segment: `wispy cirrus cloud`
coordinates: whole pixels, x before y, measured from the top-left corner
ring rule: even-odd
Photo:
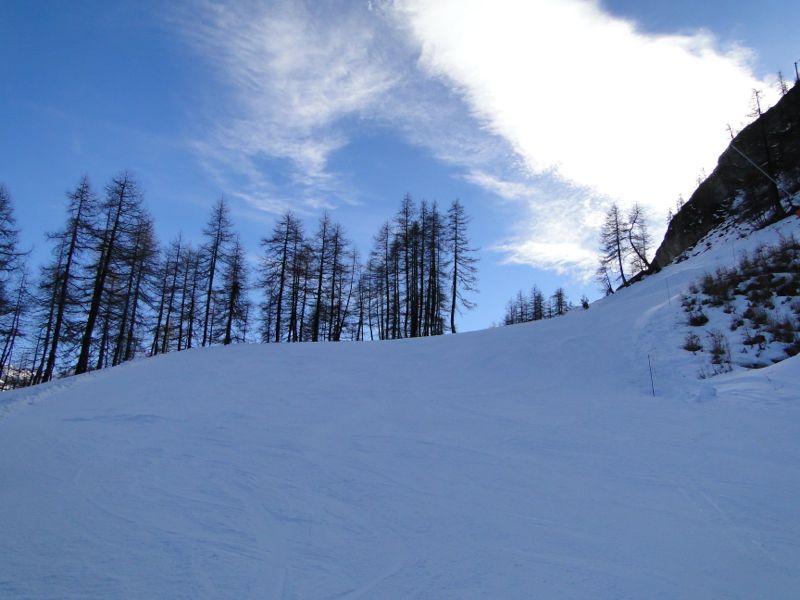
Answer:
[[[595,249],[596,233],[603,220],[603,211],[592,194],[588,190],[565,186],[543,177],[538,182],[502,179],[492,174],[480,171],[473,171],[464,177],[469,181],[491,192],[501,199],[519,204],[518,209],[524,216],[514,224],[502,239],[488,249],[501,254],[505,263],[522,264],[585,278],[594,273],[597,261]]]
[[[198,141],[196,147],[208,164],[223,164],[246,175],[249,191],[241,193],[254,204],[271,210],[283,204],[275,199],[276,189],[260,163],[275,159],[285,161],[294,187],[312,207],[325,204],[324,197],[337,191],[336,175],[327,168],[330,155],[349,142],[340,120],[367,113],[394,85],[397,79],[376,50],[378,31],[364,22],[371,17],[363,11],[337,11],[334,3],[319,3],[315,9],[298,2],[280,3],[243,2],[227,3],[203,1],[176,11],[175,18],[187,40],[215,66],[230,94],[229,105],[209,137]]]
[[[733,46],[724,47],[708,32],[656,36],[639,30],[635,23],[612,16],[594,0],[379,0],[362,4],[343,1],[254,3],[195,3],[179,17],[182,33],[216,67],[230,94],[230,101],[208,138],[198,141],[198,150],[211,169],[241,174],[237,194],[259,209],[275,212],[287,206],[285,182],[279,184],[265,166],[278,160],[289,175],[291,191],[309,207],[330,206],[343,201],[346,175],[330,169],[330,157],[348,145],[361,128],[376,125],[428,150],[436,159],[461,168],[462,177],[494,197],[519,204],[520,220],[508,231],[498,232],[497,250],[509,261],[586,274],[594,262],[596,227],[609,200],[640,203],[651,209],[657,235],[665,213],[680,193],[689,194],[701,169],[709,172],[726,142],[725,123],[738,124],[747,112],[750,89],[767,85],[750,70],[748,50]]]

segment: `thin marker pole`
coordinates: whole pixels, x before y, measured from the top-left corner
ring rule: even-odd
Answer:
[[[650,375],[651,383],[651,388],[653,397],[655,397],[654,383],[653,376],[652,364],[651,363],[650,355],[648,353],[648,363]]]

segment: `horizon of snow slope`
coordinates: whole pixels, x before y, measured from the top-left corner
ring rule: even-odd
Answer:
[[[800,588],[800,363],[797,357],[758,371],[738,371],[703,381],[697,377],[701,359],[679,348],[686,328],[679,297],[690,281],[719,265],[733,263],[736,253],[797,229],[792,219],[742,240],[732,237],[611,297],[558,319],[452,336],[376,343],[239,345],[175,353],[0,395],[0,597],[12,598],[792,598]],[[651,395],[648,354],[654,367],[655,397]]]

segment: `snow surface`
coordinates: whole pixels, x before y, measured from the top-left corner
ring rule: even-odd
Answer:
[[[739,371],[706,380],[697,379],[700,358],[680,348],[687,328],[679,297],[690,281],[718,265],[734,263],[735,253],[798,227],[795,218],[745,240],[727,240],[620,293],[559,319],[439,338],[372,343],[235,346],[171,354],[0,396],[0,598],[797,598],[800,593],[800,356],[758,371]],[[647,356],[653,365],[656,397],[652,397]]]

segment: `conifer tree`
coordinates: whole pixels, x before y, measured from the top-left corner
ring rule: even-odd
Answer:
[[[147,324],[147,320],[143,309],[153,306],[154,300],[153,289],[157,280],[158,266],[158,249],[153,228],[153,220],[146,215],[140,219],[136,229],[134,250],[130,257],[131,264],[128,285],[129,292],[125,301],[126,313],[128,317],[121,320],[119,337],[115,361],[120,362],[133,359],[137,350],[141,346],[143,331]]]
[[[652,240],[647,228],[647,218],[644,209],[636,202],[628,213],[627,226],[627,235],[629,248],[632,252],[631,261],[631,265],[635,271],[644,271],[650,268],[650,263],[647,257],[652,243]]]
[[[534,285],[531,294],[531,301],[532,309],[531,314],[532,320],[541,320],[545,318],[545,300],[544,295],[538,286]]]
[[[470,221],[462,204],[457,198],[451,205],[447,213],[448,221],[447,239],[451,260],[451,294],[450,325],[451,333],[456,333],[455,318],[456,311],[459,306],[471,310],[475,305],[464,294],[476,291],[477,275],[475,250],[470,247],[469,240],[467,236],[467,227]]]
[[[101,316],[102,303],[109,290],[105,286],[114,275],[112,268],[114,261],[119,259],[121,250],[135,227],[141,212],[141,196],[133,179],[128,173],[124,172],[112,180],[106,189],[106,196],[101,206],[102,218],[105,224],[97,229],[96,240],[95,259],[90,267],[90,275],[93,282],[91,288],[89,306],[86,322],[81,339],[80,352],[75,369],[76,375],[89,371],[89,360],[97,321]]]
[[[374,288],[378,296],[376,305],[379,331],[379,339],[390,339],[391,319],[391,296],[390,273],[391,249],[391,238],[390,227],[387,220],[381,227],[374,240],[374,245],[370,261],[370,271],[373,278]]]
[[[595,274],[595,278],[601,291],[607,296],[614,294],[614,290],[610,272],[606,264],[601,263],[598,268]]]
[[[5,186],[0,182],[0,319],[12,312],[13,301],[8,296],[7,285],[18,266],[18,261],[22,254],[18,249],[18,236],[19,232],[16,226],[11,197]]]
[[[58,252],[56,262],[41,266],[36,295],[34,299],[37,314],[34,318],[38,331],[34,362],[37,366],[31,380],[32,383],[39,383],[46,380],[43,378],[48,358],[48,351],[54,327],[54,323],[61,284],[65,245],[62,241],[56,248]]]
[[[553,294],[551,298],[551,303],[555,316],[563,316],[569,309],[569,302],[566,293],[562,287],[558,287]]]
[[[314,305],[311,323],[311,341],[315,342],[319,340],[320,326],[323,316],[323,286],[328,270],[330,232],[332,225],[328,214],[326,210],[320,220],[312,249],[314,257],[314,267],[316,283],[316,290],[314,296]]]
[[[212,342],[210,338],[213,332],[214,302],[214,285],[219,263],[223,258],[229,244],[233,237],[232,226],[230,220],[228,203],[221,197],[214,205],[208,222],[203,232],[206,242],[201,251],[201,255],[205,269],[206,285],[204,303],[203,331],[201,345],[205,346]]]
[[[607,275],[616,269],[623,286],[628,286],[624,265],[630,252],[626,238],[627,225],[622,216],[617,203],[612,203],[607,212],[605,220],[600,233],[600,248],[601,252],[600,265],[603,275]]]
[[[280,342],[283,334],[282,328],[284,323],[283,318],[287,303],[291,307],[291,302],[285,303],[287,292],[291,285],[291,275],[295,259],[299,258],[298,252],[302,247],[302,225],[291,211],[287,211],[276,223],[271,236],[267,238],[263,238],[261,244],[264,250],[261,269],[262,275],[262,286],[275,296],[268,303],[274,316],[270,316],[270,321],[274,321],[274,326],[270,326],[275,342]],[[291,339],[291,335],[287,334],[287,339]]]
[[[164,308],[164,323],[163,332],[161,336],[161,347],[160,351],[163,353],[169,352],[171,339],[174,335],[173,329],[175,328],[173,317],[177,304],[176,299],[179,292],[179,282],[181,274],[181,268],[186,258],[182,255],[185,251],[182,235],[179,235],[170,245],[167,255],[167,279],[169,283],[166,290],[166,297],[163,304]]]
[[[80,267],[80,259],[91,246],[97,208],[97,200],[87,177],[83,176],[73,191],[68,193],[67,221],[64,229],[48,237],[56,241],[59,258],[59,262],[63,261],[63,268],[58,269],[58,276],[54,288],[54,318],[51,335],[45,350],[47,361],[40,379],[45,382],[50,380],[53,376],[66,318],[70,310],[79,304],[79,300],[75,296],[75,286],[76,268]]]
[[[402,255],[403,262],[402,267],[405,293],[403,295],[403,316],[402,337],[409,337],[409,319],[411,315],[412,285],[412,274],[411,270],[412,256],[412,243],[411,239],[412,225],[415,209],[410,194],[406,194],[402,201],[400,209],[395,219],[397,230],[397,237],[398,250]]]
[[[244,341],[248,310],[247,291],[247,269],[245,261],[245,254],[238,235],[233,241],[230,251],[225,258],[223,274],[223,289],[225,305],[225,322],[223,344],[228,345],[235,341]]]
[[[17,339],[24,335],[23,319],[31,302],[28,290],[28,279],[26,270],[23,266],[10,308],[10,323],[3,329],[3,344],[0,350],[0,379],[2,379],[2,389],[6,388],[8,379],[6,369],[10,365]],[[20,383],[18,371],[14,378],[14,388]]]
[[[189,286],[187,288],[188,297],[186,303],[186,336],[185,349],[191,349],[194,343],[195,336],[194,327],[198,320],[198,294],[200,290],[201,282],[201,257],[199,252],[195,251],[187,256],[187,262],[186,267],[187,273],[191,273]]]

